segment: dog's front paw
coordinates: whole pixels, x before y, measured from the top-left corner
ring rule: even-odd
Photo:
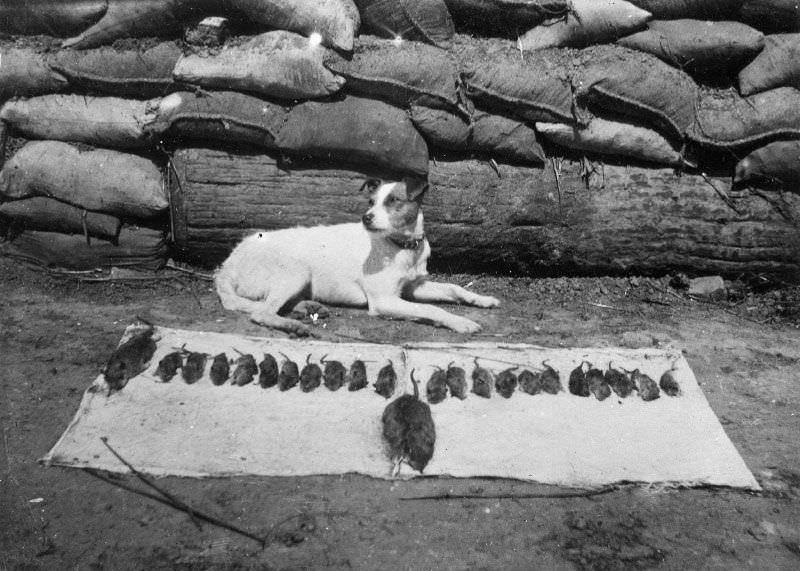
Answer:
[[[454,320],[447,324],[449,328],[459,333],[469,334],[478,332],[481,330],[481,326],[477,323],[466,318],[456,317]]]
[[[488,296],[476,295],[474,299],[470,301],[472,305],[483,308],[491,308],[500,306],[500,302],[496,297]]]

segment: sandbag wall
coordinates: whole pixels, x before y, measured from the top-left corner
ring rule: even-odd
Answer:
[[[0,13],[14,35],[1,43],[0,116],[12,136],[30,141],[9,156],[0,176],[1,218],[24,231],[12,245],[44,229],[79,236],[66,250],[109,237],[108,220],[89,222],[90,216],[115,216],[133,228],[170,232],[177,257],[211,267],[220,261],[242,234],[254,229],[354,220],[364,207],[358,192],[361,177],[426,176],[432,184],[425,218],[436,258],[446,267],[465,269],[501,268],[530,273],[663,272],[679,269],[691,272],[798,274],[800,202],[800,8],[784,0],[568,0],[355,0],[217,0],[138,3],[123,1],[58,3],[41,0],[35,14],[25,7]],[[226,16],[231,34],[225,42],[223,30],[198,42],[197,22],[205,16]],[[56,181],[79,181],[79,188],[108,188],[105,200],[78,199]],[[149,166],[97,168],[124,157]],[[149,183],[156,168],[163,185],[160,195]],[[70,164],[62,173],[38,172],[53,164]],[[54,201],[78,209],[54,216]],[[79,174],[86,171],[105,175],[87,183]],[[72,36],[63,41],[30,34]],[[171,204],[171,217],[158,219]],[[137,195],[120,197],[120,188]]]

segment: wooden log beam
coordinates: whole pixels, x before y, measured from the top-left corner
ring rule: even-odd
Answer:
[[[433,247],[432,268],[444,270],[498,271],[537,275],[576,275],[638,273],[659,275],[672,271],[732,276],[759,273],[796,279],[800,274],[800,198],[797,194],[730,189],[729,180],[685,174],[680,176],[671,170],[595,164],[596,170],[587,176],[581,162],[550,163],[544,169],[500,165],[497,171],[485,161],[432,161],[429,178],[432,187],[425,199],[426,229]],[[242,235],[256,229],[273,229],[300,225],[328,224],[357,220],[367,205],[358,190],[364,177],[380,175],[329,164],[294,162],[288,164],[265,154],[204,149],[181,149],[174,154],[170,186],[175,242],[181,257],[207,267],[218,264]]]

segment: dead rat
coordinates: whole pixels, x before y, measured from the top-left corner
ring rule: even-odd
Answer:
[[[569,392],[574,395],[582,397],[587,397],[591,395],[589,387],[583,367],[586,362],[582,361],[579,366],[572,370],[569,377],[568,386]]]
[[[636,386],[628,374],[620,370],[614,369],[611,362],[609,364],[609,368],[605,373],[604,378],[611,388],[619,397],[624,398],[628,397],[636,388]]]
[[[585,376],[589,390],[595,397],[599,401],[603,401],[611,395],[611,388],[605,379],[603,371],[594,367],[590,363],[590,367]]]
[[[547,393],[555,395],[556,394],[563,391],[563,386],[561,382],[559,373],[555,369],[548,365],[546,360],[541,363],[545,368],[541,375],[542,390]]]
[[[448,366],[446,373],[446,384],[452,397],[455,397],[463,400],[467,398],[467,390],[468,390],[465,370],[460,367],[454,366],[452,361]]]
[[[284,353],[279,353],[284,357],[284,361],[281,363],[281,367],[278,378],[278,386],[281,391],[285,391],[291,389],[299,383],[299,369],[297,364],[289,359]]]
[[[347,371],[343,364],[339,361],[333,360],[330,361],[326,360],[327,355],[324,355],[319,361],[324,365],[323,376],[323,383],[330,391],[335,391],[342,387],[345,383]]]
[[[250,354],[244,354],[240,353],[240,355],[236,362],[236,366],[233,373],[231,383],[236,386],[244,386],[252,382],[259,370],[254,357]]]
[[[495,388],[498,394],[505,398],[510,398],[517,387],[518,381],[517,376],[512,372],[518,368],[518,366],[514,366],[500,372],[495,379]]]
[[[174,351],[164,356],[159,362],[155,372],[155,375],[161,379],[164,383],[171,381],[175,376],[182,365],[183,362],[182,351]]]
[[[434,404],[438,404],[447,398],[447,378],[446,374],[442,369],[437,367],[437,370],[432,374],[427,383],[426,388],[426,396],[429,403]]]
[[[196,352],[189,352],[181,371],[183,380],[188,384],[192,384],[199,380],[203,376],[208,354]]]
[[[483,368],[478,365],[478,358],[474,357],[474,368],[472,372],[472,376],[473,384],[471,392],[483,398],[490,398],[493,384],[493,377],[491,373],[488,369]]]
[[[657,383],[647,375],[640,372],[638,368],[631,373],[631,380],[636,384],[639,395],[642,399],[647,402],[658,399],[660,396],[660,391]]]
[[[322,379],[322,369],[317,365],[310,362],[311,353],[306,357],[306,364],[300,373],[300,387],[303,392],[311,392],[321,385]]]
[[[518,382],[520,390],[530,395],[535,395],[541,393],[542,387],[541,372],[535,372],[525,369],[518,376]]]
[[[418,385],[412,368],[410,375],[414,390],[414,395],[404,394],[387,405],[382,415],[383,435],[387,445],[388,454],[393,464],[392,475],[396,476],[399,472],[401,463],[404,462],[421,473],[433,456],[436,436],[435,426],[433,421],[430,407],[419,399]]]
[[[672,364],[670,369],[660,376],[659,387],[669,396],[674,397],[681,394],[680,386],[672,373],[676,368],[677,358]]]
[[[276,359],[270,354],[265,353],[263,359],[259,365],[259,383],[262,388],[269,388],[278,384],[279,378],[279,369]]]
[[[357,359],[353,361],[347,376],[348,391],[357,391],[366,388],[368,385],[368,381],[365,363],[361,360]]]
[[[126,341],[115,349],[104,368],[104,378],[108,388],[108,395],[115,391],[119,391],[127,384],[129,380],[144,371],[156,350],[156,342],[152,339],[154,332],[154,327],[148,323],[148,328],[135,333]]]
[[[212,361],[209,375],[213,385],[218,386],[222,385],[229,379],[230,373],[230,364],[226,354],[224,352],[215,356]]]
[[[393,395],[396,387],[397,376],[391,360],[388,361],[390,362],[379,371],[377,380],[373,385],[375,392],[387,399]]]

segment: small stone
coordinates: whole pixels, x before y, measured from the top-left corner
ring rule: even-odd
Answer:
[[[726,293],[725,285],[723,279],[719,276],[705,276],[690,280],[688,294],[708,298],[724,298]]]
[[[219,17],[207,17],[200,22],[196,27],[188,29],[185,34],[185,42],[195,45],[210,47],[214,47],[222,45],[225,41],[229,32],[227,18]]]

